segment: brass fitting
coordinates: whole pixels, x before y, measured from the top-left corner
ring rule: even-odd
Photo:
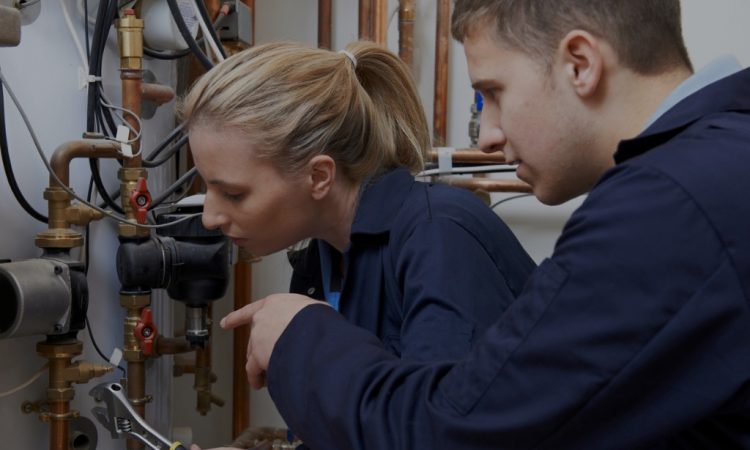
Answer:
[[[147,228],[136,225],[135,213],[129,201],[132,192],[136,189],[137,181],[141,178],[147,178],[148,173],[145,168],[135,167],[124,167],[118,170],[118,178],[120,181],[120,195],[122,202],[123,211],[126,217],[132,223],[124,223],[120,222],[118,225],[118,232],[120,236],[129,238],[138,237],[148,237],[151,231]]]
[[[145,356],[141,350],[141,346],[135,335],[135,329],[140,319],[141,311],[146,307],[150,305],[150,297],[148,294],[140,295],[124,295],[120,294],[120,305],[127,310],[127,314],[124,320],[124,335],[123,356],[126,361],[130,362],[145,361]]]
[[[70,224],[67,218],[66,212],[70,205],[71,196],[59,186],[45,188],[43,196],[48,202],[48,229],[38,233],[35,240],[35,245],[40,248],[72,248],[84,245],[82,235],[78,232],[69,228]]]
[[[71,206],[65,210],[65,216],[67,221],[72,224],[77,225],[84,226],[93,221],[102,219],[105,215],[97,210],[83,204],[78,203]]]
[[[144,21],[135,16],[135,11],[131,9],[126,9],[122,18],[116,21],[116,27],[118,31],[118,43],[121,59],[121,68],[138,70],[142,69],[143,51],[143,35]]]

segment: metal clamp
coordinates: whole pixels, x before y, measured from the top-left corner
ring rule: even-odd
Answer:
[[[103,402],[107,407],[96,407],[91,410],[99,421],[111,434],[114,439],[126,437],[135,438],[154,450],[188,450],[179,442],[171,442],[161,435],[147,424],[145,420],[137,414],[125,396],[123,387],[117,383],[102,383],[93,388],[89,394],[98,402]]]

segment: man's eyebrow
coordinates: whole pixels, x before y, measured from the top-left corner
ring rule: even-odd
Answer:
[[[494,88],[498,86],[497,82],[491,79],[479,79],[481,80],[474,81],[471,85],[473,89],[478,90],[484,90],[490,88]]]

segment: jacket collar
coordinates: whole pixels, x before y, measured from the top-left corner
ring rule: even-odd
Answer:
[[[351,234],[379,234],[389,231],[393,222],[408,194],[416,182],[407,168],[397,168],[381,175],[365,183],[360,197],[352,226]]]
[[[715,113],[733,111],[750,111],[750,69],[745,69],[713,83],[687,97],[678,103],[658,119],[642,133],[635,138],[621,141],[614,156],[617,164],[621,163],[666,142],[703,117]]]

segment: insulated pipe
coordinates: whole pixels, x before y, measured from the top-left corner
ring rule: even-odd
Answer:
[[[414,26],[416,17],[416,0],[399,0],[399,55],[403,62],[409,67],[412,72],[414,71],[413,50]]]
[[[479,150],[473,149],[456,149],[451,155],[453,163],[476,164],[506,164],[507,162],[503,152],[485,153]],[[429,153],[429,161],[434,162],[438,162],[438,150],[431,150]]]
[[[436,52],[435,55],[435,74],[433,124],[433,145],[438,146],[443,146],[446,142],[447,91],[448,89],[448,65],[450,22],[450,0],[437,0]]]
[[[332,43],[332,0],[318,0],[318,47],[320,48],[331,49]]]

